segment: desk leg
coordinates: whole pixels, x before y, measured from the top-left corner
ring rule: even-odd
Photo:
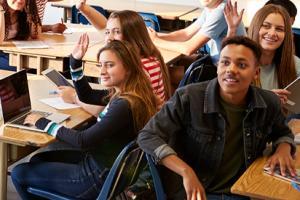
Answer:
[[[7,143],[0,142],[0,199],[1,199],[5,200],[7,195],[7,160],[8,162],[7,153]]]

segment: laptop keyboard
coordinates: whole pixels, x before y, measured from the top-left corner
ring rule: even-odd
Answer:
[[[50,113],[39,111],[30,111],[30,112],[16,119],[11,123],[19,125],[31,126],[29,125],[24,124],[24,121],[27,116],[27,115],[32,114],[36,114],[34,113],[42,115],[44,117],[46,117],[50,115]]]

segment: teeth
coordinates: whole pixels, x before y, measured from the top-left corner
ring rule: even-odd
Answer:
[[[237,80],[233,79],[226,79],[226,81],[231,82],[237,82]]]
[[[276,40],[268,38],[263,38],[266,40],[272,42],[276,42]]]

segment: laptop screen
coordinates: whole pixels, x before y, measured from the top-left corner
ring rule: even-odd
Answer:
[[[26,72],[25,70],[22,70],[0,80],[0,94],[2,110],[4,123],[5,123],[13,118],[31,110],[31,104],[30,99],[27,79]]]

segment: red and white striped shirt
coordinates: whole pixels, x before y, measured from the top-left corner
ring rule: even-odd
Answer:
[[[146,72],[147,75],[150,79],[154,93],[161,99],[164,101],[165,101],[165,93],[163,80],[161,70],[161,66],[159,60],[155,57],[149,57],[147,58],[142,58],[141,60],[143,67]]]

